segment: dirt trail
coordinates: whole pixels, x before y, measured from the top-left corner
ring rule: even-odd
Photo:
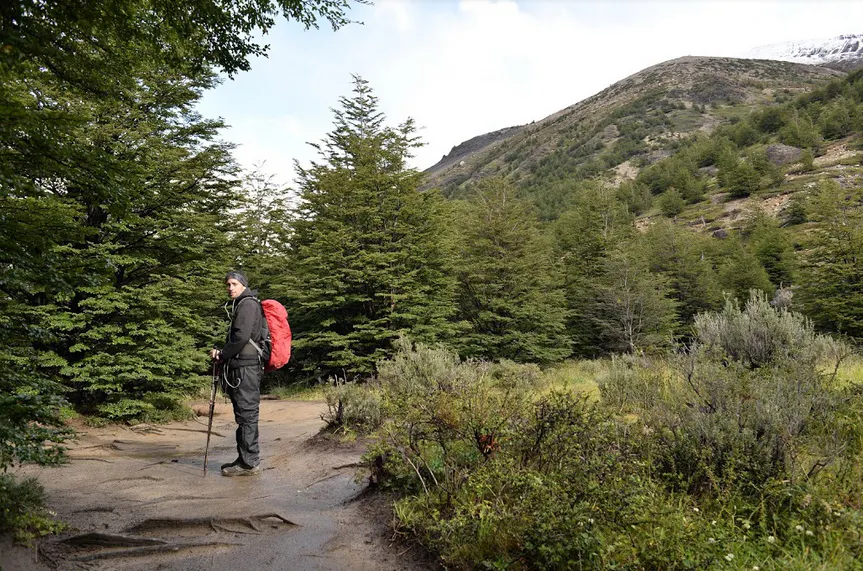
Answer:
[[[49,508],[75,529],[40,541],[40,562],[36,564],[33,550],[12,549],[7,541],[0,546],[0,568],[7,571],[30,569],[216,570],[261,569],[370,571],[435,569],[417,549],[391,543],[386,524],[389,515],[379,502],[362,498],[364,484],[353,481],[362,451],[361,446],[344,445],[318,436],[324,403],[270,400],[261,401],[261,475],[229,479],[219,474],[219,465],[236,457],[231,404],[219,401],[214,419],[207,476],[202,475],[206,418],[170,425],[85,429],[69,451],[70,464],[55,468],[24,467],[19,475],[36,475],[46,488]]]

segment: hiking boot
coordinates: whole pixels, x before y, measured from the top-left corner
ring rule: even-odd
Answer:
[[[260,466],[251,467],[247,467],[240,463],[238,463],[221,470],[221,474],[227,477],[256,475],[260,473]]]
[[[220,467],[221,470],[238,465],[241,461],[239,457],[233,461],[229,463],[222,464]]]

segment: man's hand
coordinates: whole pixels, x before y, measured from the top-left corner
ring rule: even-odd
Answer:
[[[209,353],[211,359],[215,361],[220,359],[220,351],[217,349],[211,349]]]

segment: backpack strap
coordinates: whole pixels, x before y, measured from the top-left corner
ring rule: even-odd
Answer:
[[[259,359],[263,360],[263,349],[256,343],[250,337],[249,343],[251,343],[258,353]]]
[[[248,343],[252,345],[258,353],[259,361],[263,364],[263,357],[264,353],[262,347],[250,336]],[[252,299],[258,302],[260,312],[260,318],[264,321],[266,319],[263,313],[263,310],[261,302],[257,297],[252,297],[248,296],[241,299],[239,303],[235,306],[235,310],[243,300],[248,299]],[[257,328],[259,335],[263,324]],[[233,320],[233,314],[232,316],[232,322]]]

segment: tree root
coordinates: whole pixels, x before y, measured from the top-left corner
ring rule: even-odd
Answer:
[[[215,517],[187,518],[156,518],[148,519],[124,531],[131,533],[147,532],[152,533],[162,530],[173,530],[178,528],[201,527],[207,527],[216,533],[221,531],[233,533],[262,533],[262,527],[266,524],[265,520],[273,518],[279,520],[284,524],[291,526],[297,526],[297,524],[278,514],[270,513],[243,517],[231,517],[227,518]],[[226,526],[238,526],[246,526],[242,530]]]
[[[70,558],[71,561],[84,562],[103,559],[133,557],[145,556],[162,553],[175,553],[185,549],[205,547],[233,547],[238,544],[215,542],[193,542],[195,543],[174,544],[154,545],[121,550],[107,551],[82,555]]]
[[[61,540],[58,542],[79,546],[91,546],[124,547],[139,546],[162,545],[169,543],[160,539],[129,535],[97,532],[89,532],[78,534]]]

